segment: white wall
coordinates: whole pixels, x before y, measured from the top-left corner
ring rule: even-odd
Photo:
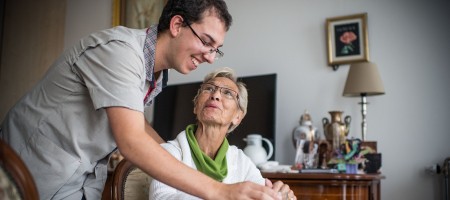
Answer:
[[[79,39],[87,35],[92,32],[103,29],[110,28],[112,23],[112,0],[67,0],[67,5],[66,14],[67,12],[66,21],[65,34],[66,36],[64,42],[66,48],[71,46],[75,44]]]
[[[230,12],[233,16],[234,22],[227,36],[223,50],[226,56],[212,65],[204,65],[186,77],[175,72],[170,75],[170,83],[181,83],[201,80],[204,74],[217,67],[226,66],[232,67],[242,76],[272,73],[278,73],[276,131],[276,160],[290,165],[294,159],[294,150],[290,141],[290,136],[302,112],[306,109],[311,113],[315,125],[322,131],[321,118],[329,117],[328,110],[342,110],[353,118],[350,135],[360,137],[360,115],[359,98],[351,98],[341,97],[349,65],[344,65],[334,72],[326,63],[325,18],[367,12],[368,14],[369,45],[371,61],[377,63],[385,86],[386,94],[382,96],[368,97],[368,140],[378,140],[378,149],[383,155],[383,173],[387,178],[382,181],[382,199],[408,199],[412,200],[435,199],[442,199],[441,177],[428,175],[424,171],[425,167],[435,163],[442,164],[444,158],[450,156],[450,133],[446,123],[450,112],[449,65],[450,42],[448,38],[450,34],[450,2],[445,0],[418,1],[402,0],[391,1],[357,0],[286,0],[282,1],[260,0],[227,0]],[[111,24],[111,0],[93,1],[84,0],[80,1],[70,0],[68,4],[66,44],[71,43],[80,37],[94,30],[105,28],[106,24]],[[91,17],[87,20],[80,17],[79,12]]]

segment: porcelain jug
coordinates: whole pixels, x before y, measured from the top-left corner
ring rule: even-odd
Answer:
[[[252,160],[255,165],[263,164],[264,163],[272,156],[273,152],[273,146],[271,142],[266,138],[263,138],[261,135],[257,134],[248,134],[246,138],[242,139],[247,142],[247,146],[243,150],[246,155]],[[262,145],[262,141],[266,142],[268,146],[269,153],[267,153],[265,149]]]
[[[331,143],[333,150],[334,150],[338,149],[340,145],[344,143],[349,133],[349,129],[351,120],[351,116],[346,116],[343,123],[342,118],[342,116],[343,112],[341,111],[328,111],[331,116],[331,122],[326,118],[322,119],[324,134],[327,140]]]

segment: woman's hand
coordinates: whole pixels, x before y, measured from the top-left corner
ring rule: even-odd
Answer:
[[[243,182],[232,184],[221,184],[225,187],[215,187],[217,188],[215,196],[206,199],[223,200],[221,199],[234,200],[272,200],[282,200],[277,196],[277,192],[274,189],[253,183],[254,182],[245,181],[247,182]]]
[[[294,193],[290,188],[289,185],[282,183],[284,182],[278,181],[274,183],[273,183],[268,179],[266,179],[265,183],[266,187],[272,188],[274,191],[278,192],[278,193],[282,200],[297,200],[297,199]]]

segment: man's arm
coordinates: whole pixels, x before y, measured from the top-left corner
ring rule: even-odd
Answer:
[[[120,107],[108,107],[106,110],[114,137],[120,152],[125,158],[156,179],[162,182],[185,192],[204,199],[272,199],[276,198],[276,192],[269,188],[252,183],[246,182],[228,185],[220,183],[193,169],[188,167],[173,157],[166,151],[151,137],[151,133],[147,133],[145,129],[150,129],[156,133],[150,126],[146,127],[146,123],[143,113],[126,108]]]
[[[150,125],[146,120],[145,123],[145,131],[159,144],[160,144],[167,142],[163,140],[160,136]]]

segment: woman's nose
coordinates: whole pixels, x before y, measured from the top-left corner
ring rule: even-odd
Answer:
[[[220,100],[221,96],[220,89],[217,88],[212,94],[211,92],[211,99],[216,100]]]

